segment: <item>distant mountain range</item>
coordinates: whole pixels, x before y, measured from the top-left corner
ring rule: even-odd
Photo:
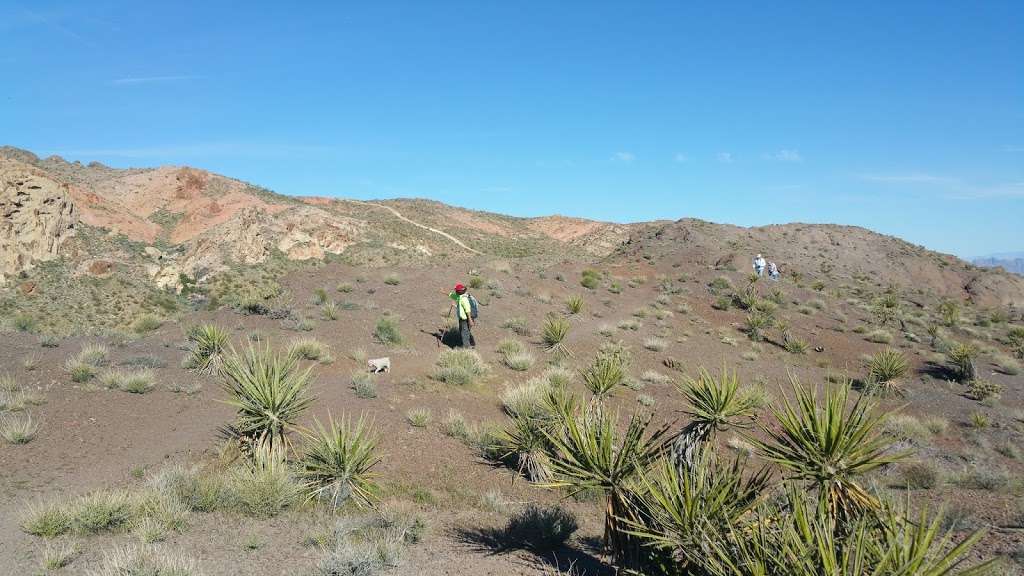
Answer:
[[[1024,275],[1024,252],[1008,252],[1006,253],[999,253],[973,259],[972,263],[978,266],[985,267],[1001,267],[1010,272],[1020,275]]]

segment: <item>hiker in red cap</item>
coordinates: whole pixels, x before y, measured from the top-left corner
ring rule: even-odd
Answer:
[[[475,298],[467,293],[466,287],[462,284],[458,282],[449,296],[453,301],[447,314],[450,318],[453,309],[457,309],[457,314],[462,347],[475,348],[475,340],[470,329],[474,326],[474,320],[477,315],[477,304]]]

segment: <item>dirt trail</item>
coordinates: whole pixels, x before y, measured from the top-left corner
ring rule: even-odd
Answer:
[[[482,253],[468,246],[459,239],[448,233],[412,220],[404,216],[398,211],[392,207],[376,203],[353,200],[349,200],[357,203],[377,207],[390,211],[393,215],[401,220],[425,230],[435,233],[444,237],[451,241],[460,247],[475,254],[481,255]]]

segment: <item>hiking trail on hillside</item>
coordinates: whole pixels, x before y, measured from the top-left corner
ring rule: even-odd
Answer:
[[[425,230],[435,233],[446,238],[460,247],[475,254],[482,255],[482,253],[468,246],[456,237],[448,233],[412,220],[406,217],[394,208],[386,205],[370,202],[355,200],[349,200],[349,201],[380,208],[390,211],[393,215],[401,220]]]

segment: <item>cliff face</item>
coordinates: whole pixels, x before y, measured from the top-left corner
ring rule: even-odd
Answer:
[[[56,258],[60,253],[62,245],[74,232],[76,220],[75,208],[69,197],[66,186],[46,176],[42,171],[22,162],[0,158],[0,284],[5,283],[8,278],[33,267],[35,263]]]

